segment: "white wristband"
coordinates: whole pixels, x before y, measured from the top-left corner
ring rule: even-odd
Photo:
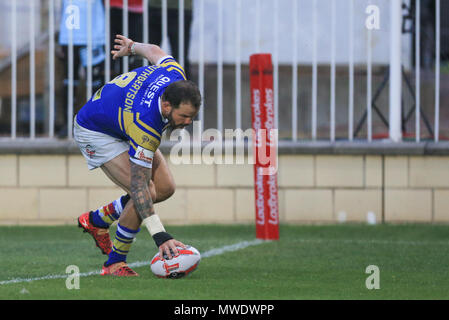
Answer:
[[[131,47],[131,51],[132,55],[136,55],[135,48],[136,43],[134,42]]]
[[[165,230],[158,216],[159,215],[153,214],[152,216],[145,218],[142,222],[142,223],[148,230],[151,236],[152,236],[157,233],[161,232],[165,232]]]

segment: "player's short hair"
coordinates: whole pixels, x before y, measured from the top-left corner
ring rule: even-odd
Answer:
[[[181,103],[187,103],[192,105],[198,110],[201,104],[201,95],[197,85],[193,82],[189,80],[181,80],[172,83],[168,85],[164,92],[162,96],[162,101],[167,101],[175,108],[179,108]]]

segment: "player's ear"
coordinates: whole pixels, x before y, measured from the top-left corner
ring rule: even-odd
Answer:
[[[162,100],[161,103],[161,107],[163,114],[167,114],[171,112],[172,107],[170,103],[171,102],[165,101]]]

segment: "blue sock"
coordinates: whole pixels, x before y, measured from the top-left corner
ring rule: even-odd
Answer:
[[[113,242],[113,246],[108,259],[105,264],[105,267],[115,263],[122,262],[126,262],[126,258],[135,237],[140,230],[140,228],[137,230],[132,230],[123,226],[121,226],[119,222],[117,226],[116,236]]]
[[[108,228],[114,221],[118,220],[127,202],[129,201],[130,197],[129,195],[125,195],[115,200],[111,203],[105,206],[99,208],[91,213],[92,221],[93,225],[100,228]]]

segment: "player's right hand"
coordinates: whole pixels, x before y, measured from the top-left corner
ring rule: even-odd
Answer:
[[[122,35],[116,35],[116,37],[114,41],[115,45],[114,46],[114,50],[110,51],[113,56],[113,60],[114,60],[121,57],[128,56],[130,55],[130,47],[133,43],[134,42],[130,39]]]
[[[160,244],[159,250],[159,254],[161,258],[163,258],[165,253],[166,257],[167,255],[169,260],[173,258],[175,256],[179,254],[177,247],[177,246],[181,247],[185,249],[186,247],[183,243],[174,239],[170,239],[172,240],[168,240],[161,245]],[[174,255],[171,254],[173,253]]]

